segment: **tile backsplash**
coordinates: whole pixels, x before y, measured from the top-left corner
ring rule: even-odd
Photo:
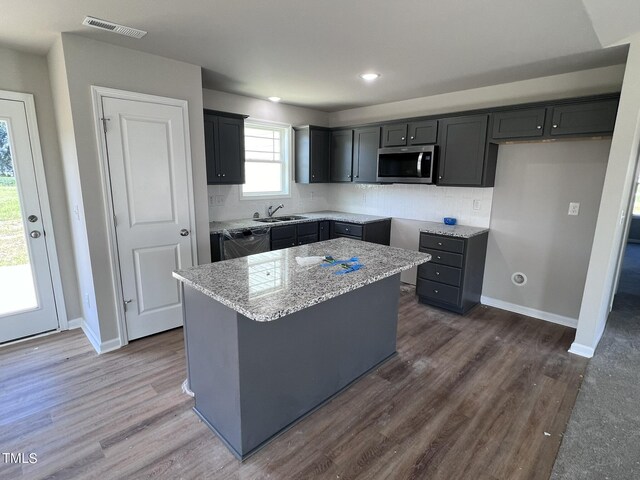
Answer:
[[[219,221],[251,217],[256,210],[264,217],[268,206],[282,203],[286,206],[280,212],[287,214],[326,210],[333,210],[386,216],[425,221],[441,221],[446,216],[455,217],[460,224],[481,227],[489,227],[493,193],[493,188],[441,187],[430,185],[413,185],[323,184],[307,185],[291,183],[291,197],[272,199],[248,200],[240,199],[240,186],[208,186],[210,220]]]

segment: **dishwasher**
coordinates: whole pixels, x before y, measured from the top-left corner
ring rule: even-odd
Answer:
[[[258,253],[270,251],[270,227],[256,227],[230,232],[225,230],[223,233],[223,240],[222,259],[225,260],[242,257]]]

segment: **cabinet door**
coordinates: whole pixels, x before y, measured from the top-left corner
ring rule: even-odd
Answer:
[[[320,183],[329,182],[330,178],[330,153],[331,135],[329,130],[311,129],[310,134],[310,153],[309,151],[311,178],[309,179],[310,183]]]
[[[493,116],[493,121],[492,138],[498,139],[540,137],[544,135],[545,108],[538,108],[534,109],[529,109],[495,113]]]
[[[437,120],[427,120],[429,121],[413,122],[408,124],[408,145],[418,145],[433,144],[437,142]]]
[[[205,149],[206,167],[207,175],[207,184],[215,184],[219,182],[218,174],[219,172],[219,168],[217,164],[216,143],[217,117],[204,114]]]
[[[595,102],[564,105],[553,107],[552,114],[552,123],[550,133],[552,135],[590,134],[599,133],[605,134],[613,132],[616,118],[618,104],[618,100],[605,100]]]
[[[319,224],[319,241],[329,240],[330,238],[330,221],[320,221]]]
[[[353,142],[353,130],[332,131],[331,140],[330,169],[330,178],[331,182],[352,182],[352,176]]]
[[[403,146],[407,145],[407,124],[396,124],[392,125],[384,125],[382,128],[382,146],[384,147]]]
[[[354,129],[354,182],[367,183],[375,183],[377,180],[377,153],[380,141],[380,127],[367,127],[367,128]]]
[[[216,155],[219,160],[219,165],[220,183],[231,184],[242,184],[245,182],[244,167],[245,154],[244,147],[244,120],[235,118],[218,117],[217,120],[218,125],[216,142],[217,144]]]
[[[482,185],[488,119],[488,115],[473,115],[475,116],[454,117],[440,120],[440,132],[439,145],[441,154],[438,163],[438,185],[459,185],[478,186]]]

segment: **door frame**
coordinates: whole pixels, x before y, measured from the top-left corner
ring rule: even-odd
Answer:
[[[34,97],[33,94],[0,90],[0,98],[7,100],[20,102],[24,103],[29,138],[35,174],[42,220],[43,229],[45,233],[44,237],[49,265],[49,274],[52,282],[58,326],[57,331],[68,330],[69,326],[64,298],[64,294],[54,230],[47,186],[39,131],[38,127]]]
[[[102,191],[101,193],[108,234],[107,238],[110,270],[112,282],[112,290],[115,301],[115,308],[117,317],[118,335],[121,347],[129,343],[127,331],[124,301],[122,290],[122,277],[119,261],[110,174],[106,141],[102,119],[102,98],[107,97],[135,101],[154,103],[181,108],[184,127],[185,145],[187,160],[187,190],[191,236],[192,264],[197,265],[197,243],[192,166],[191,143],[189,125],[188,102],[183,100],[92,85],[91,90],[95,133],[98,149],[98,159],[100,167]]]

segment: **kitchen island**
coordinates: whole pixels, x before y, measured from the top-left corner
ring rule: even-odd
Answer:
[[[400,277],[400,272],[429,261],[431,255],[349,239],[340,238],[327,241],[198,266],[174,272],[174,277],[182,282],[185,316],[184,325],[189,384],[195,395],[195,411],[238,458],[246,458],[271,439],[395,353]],[[362,268],[346,273],[341,264],[300,266],[295,257],[330,256],[337,260],[350,260],[355,256]]]

